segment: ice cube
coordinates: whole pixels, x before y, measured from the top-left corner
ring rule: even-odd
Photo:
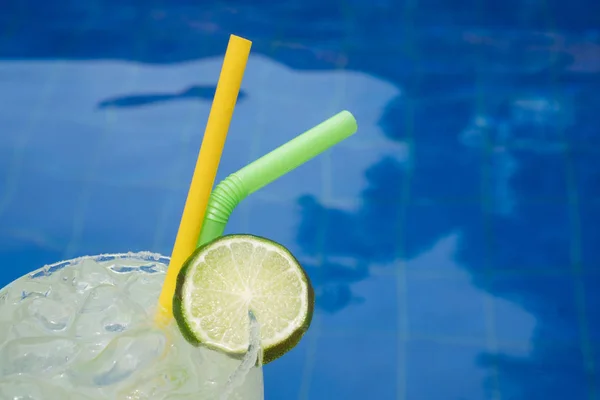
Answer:
[[[24,301],[29,301],[35,298],[42,298],[48,296],[51,292],[51,286],[46,282],[45,282],[40,279],[22,278],[24,279],[16,284],[8,287],[8,294],[6,300],[7,305],[16,305],[21,303]]]
[[[123,295],[121,291],[114,286],[102,285],[91,290],[87,298],[75,318],[74,327],[76,337],[90,338],[94,336],[121,332],[127,330],[131,325],[145,317],[145,311],[136,304]]]
[[[61,285],[60,291],[75,292],[77,288],[77,283],[78,273],[75,267],[70,266],[62,269],[53,274],[52,277],[56,277],[53,281],[58,281]]]
[[[34,317],[38,324],[48,331],[56,332],[65,330],[68,326],[76,311],[76,305],[71,302],[67,302],[61,303],[51,298],[35,298],[28,306],[29,313]]]
[[[9,294],[9,288],[4,288],[0,293],[0,307],[4,307],[6,305],[8,296]]]
[[[5,343],[8,339],[11,331],[12,323],[8,321],[0,321],[0,346]]]
[[[73,361],[79,350],[77,343],[71,339],[56,337],[29,337],[27,338],[15,339],[7,343],[0,352],[0,371],[3,376],[22,373],[40,376],[57,374],[61,372]]]
[[[145,329],[134,331],[115,337],[97,357],[86,362],[73,364],[69,374],[74,385],[85,386],[109,386],[123,381],[136,372],[140,372],[153,363],[165,351],[166,338],[161,331],[153,329]]]
[[[161,292],[164,276],[159,277],[145,273],[138,273],[130,276],[130,277],[126,285],[126,291],[129,298],[146,310],[152,309],[158,303],[158,294]]]
[[[59,399],[65,399],[70,398],[67,392],[58,387],[39,380],[31,376],[13,376],[0,379],[0,398],[8,400],[36,400]]]
[[[115,281],[111,276],[108,270],[91,259],[84,259],[77,267],[78,272],[76,279],[76,289],[81,292],[93,289],[101,285],[114,285]]]
[[[27,318],[25,319],[15,320],[12,326],[12,329],[9,335],[9,338],[13,339],[35,337],[43,337],[47,335],[47,333],[34,318]]]
[[[12,328],[11,337],[15,338],[30,337],[41,337],[48,336],[48,333],[58,333],[62,332],[61,325],[65,325],[62,329],[66,328],[67,321],[62,321],[62,318],[70,318],[68,314],[60,315],[65,311],[61,311],[62,305],[47,297],[33,297],[16,306],[11,320]],[[48,307],[43,305],[49,302],[54,302]],[[48,313],[46,316],[44,312]]]
[[[108,345],[114,337],[114,335],[105,335],[103,336],[96,336],[91,338],[87,341],[83,340],[78,340],[78,344],[80,345],[80,350],[75,360],[74,359],[74,364],[80,365],[86,363],[90,361],[99,355]]]
[[[6,323],[10,325],[14,319],[14,314],[15,310],[19,307],[19,304],[13,304],[8,300],[9,296],[9,291],[5,288],[0,295],[0,323]],[[0,332],[0,337],[2,334]],[[1,326],[4,327],[4,325]]]

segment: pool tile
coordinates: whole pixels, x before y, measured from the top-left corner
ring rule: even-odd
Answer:
[[[74,211],[84,187],[83,183],[66,179],[53,178],[36,173],[25,167],[20,175],[14,170],[16,180],[9,179],[6,185],[0,193],[0,203],[5,207],[0,210],[0,231],[7,232],[13,232],[18,235],[22,232],[36,232],[35,236],[46,237],[58,247],[65,246],[71,235],[71,227],[74,215]],[[30,240],[36,240],[34,235]]]
[[[273,396],[275,393],[278,398],[285,399],[298,399],[301,391],[304,376],[313,372],[307,370],[307,358],[314,331],[309,331],[303,338],[296,347],[291,350],[282,357],[269,364],[265,365],[263,370],[266,398]]]
[[[580,232],[581,238],[580,245],[581,263],[585,271],[600,271],[600,244],[598,223],[600,220],[600,201],[594,203],[580,204],[578,218],[581,230]]]
[[[95,185],[90,188],[87,202],[78,206],[83,209],[82,229],[79,237],[74,238],[76,248],[72,249],[79,255],[134,251],[151,250],[155,242],[160,214],[163,210],[170,196],[176,196],[175,192],[145,188],[119,187],[114,187]]]
[[[487,355],[481,358],[481,363],[495,369],[497,373],[497,383],[502,399],[589,399],[589,381],[584,368],[584,361],[580,347],[575,345],[560,343],[549,344],[535,344],[531,352],[525,355],[518,355],[510,354],[511,350],[500,348],[498,355]],[[540,342],[544,342],[544,338],[540,338]]]
[[[393,335],[361,334],[350,334],[341,336],[320,336],[317,341],[314,356],[314,361],[309,388],[306,399],[317,400],[356,398],[365,399],[397,399],[398,361],[397,363],[398,352],[397,337]]]
[[[486,336],[485,307],[486,293],[474,286],[469,277],[422,277],[408,275],[406,284],[407,288],[406,302],[408,325],[411,336],[420,337],[437,337],[458,340],[475,340],[480,343],[484,341]]]
[[[567,169],[567,157],[565,151],[547,152],[536,151],[532,149],[509,149],[509,153],[512,157],[515,165],[515,169],[508,182],[511,190],[517,201],[522,202],[540,202],[544,203],[551,202],[565,204],[568,200]]]
[[[421,146],[416,145],[414,160],[411,165],[410,188],[411,197],[420,201],[430,201],[439,203],[452,202],[476,202],[480,200],[482,191],[483,162],[480,149],[468,149],[453,143],[454,149],[448,149],[448,143],[438,145],[434,144]]]
[[[495,269],[557,269],[570,270],[571,266],[571,235],[571,222],[569,218],[569,211],[567,203],[542,203],[520,202],[510,216],[493,218],[491,222],[491,266]]]
[[[535,335],[538,325],[538,320],[535,314],[528,310],[508,296],[507,298],[501,297],[493,297],[490,310],[493,321],[493,330],[494,340],[501,344],[523,348],[528,348]]]
[[[454,251],[446,256],[460,262],[464,267],[474,271],[481,271],[487,266],[487,235],[485,229],[485,217],[479,204],[424,203],[422,204],[410,204],[405,211],[405,215],[402,230],[401,254],[410,259],[421,256],[431,250],[443,240],[451,235],[456,235],[456,242]],[[447,268],[446,264],[432,264],[428,269],[441,271]]]
[[[486,394],[489,389],[485,387],[491,371],[484,366],[479,365],[478,359],[487,351],[485,347],[477,344],[443,342],[427,340],[410,340],[405,344],[406,386],[406,400],[437,399],[490,399]]]
[[[342,332],[350,334],[366,334],[387,333],[392,334],[398,331],[399,300],[395,276],[370,276],[361,281],[354,283],[331,277],[328,281],[313,280],[317,296],[317,307],[320,311],[321,329],[325,334],[334,334]]]
[[[546,341],[555,341],[569,343],[579,343],[580,337],[580,330],[576,300],[576,294],[572,275],[566,273],[555,276],[538,276],[531,274],[512,274],[508,276],[495,276],[491,278],[489,289],[493,294],[515,304],[524,311],[536,317],[536,321],[534,334]],[[497,334],[500,340],[516,340],[518,335],[510,332],[511,319],[499,313],[496,317]]]
[[[258,236],[262,236],[275,241],[284,245],[297,257],[301,256],[302,252],[300,247],[296,241],[296,234],[299,221],[299,215],[300,209],[294,201],[281,201],[276,198],[262,198],[257,196],[248,199],[248,207],[244,210],[240,210],[244,215],[239,217],[247,221],[246,231],[242,233],[250,233]],[[234,214],[238,212],[237,208]]]
[[[90,167],[94,161],[95,153],[99,147],[104,128],[100,126],[87,125],[83,122],[74,121],[67,118],[41,118],[31,134],[33,136],[23,152],[24,160],[36,160],[28,166],[41,175],[57,179],[74,180],[81,181],[87,179]]]
[[[380,141],[370,145],[354,145],[354,142],[343,145],[337,146],[329,153],[331,169],[331,196],[335,199],[339,199],[351,202],[357,201],[365,189],[371,188],[376,190],[372,192],[373,198],[382,201],[399,202],[403,194],[404,186],[401,178],[406,176],[407,164],[410,154],[407,145],[390,141]]]
[[[573,170],[574,186],[571,190],[576,190],[579,202],[583,204],[588,203],[597,204],[600,200],[600,146],[595,148],[577,148],[571,150],[570,158]]]
[[[583,293],[580,294],[583,298],[585,309],[584,315],[586,319],[587,324],[585,336],[589,336],[590,340],[594,342],[594,347],[600,347],[600,294],[597,289],[600,287],[600,277],[596,273],[592,274],[587,274],[583,275],[582,283],[583,285]]]

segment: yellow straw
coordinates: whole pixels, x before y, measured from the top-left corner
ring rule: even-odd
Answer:
[[[248,58],[252,42],[231,34],[212,105],[208,119],[202,143],[177,234],[169,266],[159,299],[159,304],[156,321],[161,327],[166,325],[172,320],[172,302],[178,274],[183,264],[195,249],[197,243],[209,198],[215,179],[217,170],[237,99]]]

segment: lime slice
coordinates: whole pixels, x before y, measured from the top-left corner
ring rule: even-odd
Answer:
[[[197,249],[186,262],[179,274],[173,304],[173,312],[182,333],[190,343],[207,347],[240,357],[247,353],[249,342],[249,309],[255,315],[260,325],[261,341],[264,363],[272,361],[293,348],[299,341],[310,325],[314,307],[314,292],[307,274],[289,251],[281,245],[270,240],[252,235],[227,235],[219,238]]]

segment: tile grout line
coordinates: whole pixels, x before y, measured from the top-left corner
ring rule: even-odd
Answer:
[[[115,117],[114,111],[108,109],[105,113],[105,125],[98,141],[96,149],[91,156],[91,160],[86,173],[82,188],[77,201],[74,207],[72,224],[71,225],[71,238],[64,249],[62,259],[69,259],[74,256],[81,240],[85,223],[85,216],[91,196],[90,192],[94,186],[95,179],[93,179],[101,158],[103,146],[113,126]],[[138,70],[138,66],[134,66],[134,71]]]
[[[588,387],[588,400],[596,399],[595,365],[592,345],[589,333],[589,324],[587,316],[586,298],[581,255],[581,218],[579,210],[579,198],[573,163],[573,148],[566,139],[564,128],[561,132],[566,144],[564,154],[564,158],[568,200],[567,204],[569,217],[571,270],[574,289],[574,298],[579,328],[582,360]],[[554,30],[555,26],[547,1],[544,1],[544,11],[549,21],[550,29]],[[551,61],[553,82],[556,81],[558,72],[555,67],[556,54],[549,55]]]
[[[299,395],[300,400],[310,400],[310,390],[316,362],[318,345],[318,340],[322,336],[321,323],[322,323],[320,315],[315,312],[311,326],[312,335],[310,336],[307,347],[307,352]],[[328,204],[333,196],[333,172],[331,156],[331,152],[325,152],[319,156],[321,160],[322,180],[322,201]],[[339,108],[338,104],[344,101],[346,90],[346,84],[345,77],[337,77],[335,91],[333,101],[334,109]],[[328,221],[326,217],[320,223],[320,258],[319,263],[322,264],[325,260],[325,232],[327,231]],[[340,0],[340,7],[343,18],[348,18],[350,8],[344,0]],[[345,60],[338,60],[336,67],[336,72],[345,71],[347,64],[347,56]],[[345,54],[346,49],[345,42],[341,44]]]
[[[490,291],[493,284],[493,264],[492,260],[494,237],[493,230],[492,213],[493,207],[492,190],[489,186],[491,178],[491,165],[493,161],[493,141],[488,130],[486,131],[484,144],[481,150],[480,196],[480,211],[483,222],[485,253],[483,269],[483,278],[486,286]],[[486,335],[485,346],[491,354],[497,355],[499,351],[496,322],[495,298],[488,290],[483,297],[484,321]],[[476,107],[475,112],[479,114],[485,111],[485,93],[482,85],[483,79],[480,61],[477,57],[475,82],[476,92]],[[489,368],[491,376],[491,382],[490,395],[492,400],[502,400],[498,363],[494,361]]]
[[[46,83],[42,89],[28,121],[22,129],[17,133],[18,141],[14,144],[10,165],[5,176],[5,182],[2,186],[4,193],[0,199],[0,218],[6,210],[8,206],[12,201],[18,187],[20,177],[24,162],[23,155],[30,140],[34,129],[37,125],[45,105],[57,87],[57,80],[63,68],[63,63],[59,63],[53,68],[50,79]]]
[[[4,183],[1,187],[4,189],[4,193],[0,198],[0,218],[11,202],[17,189],[22,162],[23,155],[22,154],[29,140],[29,136],[39,117],[43,105],[55,87],[55,80],[46,81],[43,89],[41,95],[37,97],[37,102],[33,112],[24,128],[20,129],[17,137],[21,139],[13,146],[11,162],[4,178]],[[5,26],[1,33],[1,36],[10,38],[15,28],[19,25],[20,19],[16,18]],[[55,78],[59,69],[60,63],[54,69],[52,76]],[[23,8],[19,7],[18,12],[23,12]],[[13,173],[9,173],[12,169]]]
[[[120,182],[111,180],[95,179],[86,182],[90,182],[112,188],[141,188],[159,190],[187,190],[186,184],[169,184],[149,182],[144,183],[134,182]],[[480,205],[481,201],[481,196],[474,198],[448,198],[431,201],[425,199],[415,198],[411,199],[410,205],[424,206],[430,205],[434,206],[441,205],[455,205],[459,206],[476,205]],[[359,201],[345,196],[331,198],[328,205],[332,205],[344,208],[354,208],[359,205]],[[554,199],[531,198],[524,202],[529,205],[567,205],[569,200]],[[273,195],[260,191],[252,195],[254,199],[260,199],[271,202],[286,203],[295,199]],[[590,203],[600,206],[600,198],[596,199],[586,199]],[[84,183],[84,180],[75,178],[69,179],[69,182],[80,183]],[[55,179],[61,180],[60,176],[49,176]],[[393,201],[380,201],[385,204]]]
[[[316,358],[318,345],[318,341],[321,336],[321,317],[315,311],[311,328],[312,334],[309,339],[307,349],[307,354],[299,396],[300,400],[308,400],[310,397],[310,391]],[[319,155],[321,166],[323,180],[322,185],[322,199],[326,202],[332,197],[332,169],[330,152]],[[322,265],[325,260],[325,253],[324,246],[326,238],[325,234],[328,224],[327,218],[323,218],[319,225],[320,227],[320,256],[318,262]],[[344,85],[344,81],[335,89],[342,92],[345,90]]]
[[[492,277],[557,277],[572,278],[572,270],[570,266],[568,270],[558,269],[545,269],[541,268],[531,269],[519,269],[516,266],[515,268],[503,270],[495,270],[489,271],[489,276]],[[464,276],[456,273],[446,273],[442,271],[423,271],[415,270],[410,273],[416,277],[423,279],[451,279],[456,278],[461,280]],[[376,276],[395,276],[397,272],[386,267],[374,267],[369,271]],[[585,274],[596,277],[600,276],[600,267],[595,267],[596,269]],[[474,273],[480,275],[485,274],[485,272]]]
[[[479,348],[487,344],[487,338],[482,338],[470,336],[450,336],[427,334],[413,331],[410,335],[410,341],[420,341],[431,342],[441,344],[448,344]],[[374,330],[364,329],[351,332],[345,329],[337,330],[329,329],[321,335],[325,337],[351,337],[357,335],[370,335],[392,337],[396,338],[398,336],[396,330],[389,329],[385,330]],[[513,350],[520,350],[522,351],[531,349],[531,341],[523,339],[524,340],[498,340],[498,344],[504,349]],[[572,342],[565,340],[546,340],[544,341],[536,340],[536,344],[539,344],[545,347],[570,345]],[[600,345],[600,340],[589,342],[594,345]]]
[[[298,395],[298,399],[308,398],[308,389],[309,389],[312,370],[313,369],[308,367],[314,365],[314,354],[316,351],[316,346],[309,337],[306,337],[307,345],[304,364],[302,370],[300,380],[300,386]],[[262,132],[256,132],[253,138],[250,149],[250,157],[249,162],[254,161],[255,157],[259,155],[261,140],[261,136]],[[280,47],[273,44],[280,42],[279,35],[282,35],[282,25],[278,25],[276,34],[274,40],[271,40],[270,48],[271,52],[270,55],[275,55],[279,48]],[[313,315],[313,320],[311,321],[310,332],[315,331],[319,329],[320,321],[319,315],[316,311]],[[262,128],[266,127],[266,106],[261,106],[259,112]],[[261,197],[261,192],[255,194],[254,198]],[[249,220],[249,212],[246,212],[245,220]],[[265,81],[268,81],[268,77],[265,76]],[[302,395],[306,392],[305,396]]]
[[[579,199],[575,182],[572,161],[572,155],[569,150],[565,155],[565,159],[567,166],[567,177],[569,197],[569,210],[571,246],[570,251],[574,287],[575,303],[580,334],[581,349],[586,376],[588,384],[588,399],[595,400],[597,391],[595,381],[596,375],[594,357],[594,350],[591,341],[589,331],[589,322],[587,316],[586,297],[581,256],[581,226],[579,210]]]
[[[397,323],[396,353],[397,368],[396,400],[406,400],[408,395],[407,378],[407,362],[406,355],[409,342],[411,338],[408,304],[409,300],[407,278],[407,251],[405,238],[407,234],[406,218],[411,197],[411,184],[413,179],[415,147],[415,105],[413,99],[404,96],[405,132],[405,140],[408,150],[408,161],[405,167],[404,181],[397,184],[402,184],[400,203],[400,209],[398,221],[398,247],[397,251],[398,267],[396,271]],[[402,46],[408,57],[417,66],[415,79],[417,87],[421,79],[421,74],[417,64],[421,58],[415,45],[413,15],[418,5],[418,0],[412,0],[407,2],[403,8],[404,16],[404,28],[405,41]]]
[[[189,176],[191,181],[191,173],[193,173],[193,165],[191,171],[187,169],[186,157],[184,155],[186,146],[192,143],[197,131],[197,127],[194,123],[194,118],[196,115],[197,108],[192,106],[187,122],[181,129],[179,139],[181,145],[181,149],[179,153],[178,162],[173,163],[172,169],[175,176]],[[164,238],[164,233],[169,221],[168,220],[169,212],[176,203],[175,195],[173,193],[165,199],[162,206],[157,219],[153,241],[153,248],[158,251]],[[175,239],[173,236],[170,250],[174,244]],[[184,212],[182,207],[181,212]]]
[[[397,400],[405,400],[407,397],[407,369],[406,354],[407,344],[411,337],[410,332],[410,326],[408,310],[408,289],[406,272],[407,268],[407,255],[405,243],[406,229],[406,217],[408,210],[408,200],[410,196],[410,184],[412,180],[412,174],[413,168],[409,164],[403,185],[399,208],[401,207],[399,218],[397,222],[399,235],[398,254],[398,267],[395,275],[396,281],[397,309],[397,386]],[[413,132],[413,127],[414,111],[412,102],[408,101],[405,105],[406,109],[405,113],[412,115],[406,119],[407,132]],[[412,137],[412,133],[407,133],[406,141],[410,143],[411,153],[414,148]]]
[[[194,117],[196,116],[199,107],[195,107],[192,103],[190,112],[188,116],[187,121],[182,127],[179,135],[178,135],[181,147],[177,161],[172,164],[171,169],[173,177],[180,176],[188,176],[191,182],[191,174],[193,174],[193,165],[191,170],[186,169],[187,165],[185,161],[184,152],[185,147],[192,142],[197,131],[194,122]],[[152,249],[160,253],[161,244],[165,239],[165,231],[168,225],[169,212],[177,203],[177,197],[174,192],[181,190],[187,195],[189,187],[184,184],[181,188],[163,190],[171,194],[165,198],[156,220],[155,231],[153,237]],[[172,237],[167,251],[172,252],[176,237]],[[167,70],[166,76],[172,76],[177,73]],[[181,215],[179,219],[180,220],[176,221],[178,231]],[[152,1],[153,5],[156,5],[157,1]],[[183,213],[183,203],[180,212]]]
[[[249,153],[247,163],[251,163],[263,155],[260,152],[260,147],[262,142],[262,138],[268,127],[268,105],[263,102],[260,103],[256,116],[256,122],[257,122],[248,153]],[[252,203],[250,203],[247,208],[243,209],[241,215],[243,223],[247,230],[251,229],[250,224],[250,218],[252,207]],[[269,81],[269,75],[266,71],[260,70],[260,86],[264,87],[268,87]],[[274,60],[278,49],[271,41],[269,54]],[[252,196],[255,198],[260,195],[260,192]]]
[[[575,179],[575,174],[573,164],[573,145],[567,141],[565,133],[563,128],[562,134],[566,144],[564,151],[564,158],[568,200],[567,203],[569,219],[570,241],[570,252],[572,279],[574,292],[574,301],[577,312],[577,316],[579,328],[582,360],[587,382],[588,390],[588,399],[592,400],[595,399],[596,390],[595,383],[595,369],[592,344],[590,339],[587,318],[585,289],[583,281],[583,275],[581,255],[581,219],[579,211],[579,201],[578,190]],[[550,53],[552,72],[552,77],[556,79],[557,72],[554,67],[555,55]],[[544,2],[544,12],[548,14],[547,18],[551,19],[547,2]],[[553,25],[554,20],[550,20],[550,25]]]
[[[80,246],[81,238],[85,224],[85,218],[91,195],[91,191],[97,179],[95,179],[96,172],[99,167],[100,160],[102,155],[102,148],[111,132],[116,118],[114,111],[109,108],[104,114],[105,118],[105,125],[99,139],[95,150],[90,157],[91,159],[85,178],[82,182],[83,186],[76,204],[74,207],[73,218],[71,226],[71,237],[64,250],[63,255],[63,259],[72,258],[75,254],[78,247]],[[137,81],[140,68],[138,63],[131,65],[131,76],[127,83],[127,88],[132,88]]]

